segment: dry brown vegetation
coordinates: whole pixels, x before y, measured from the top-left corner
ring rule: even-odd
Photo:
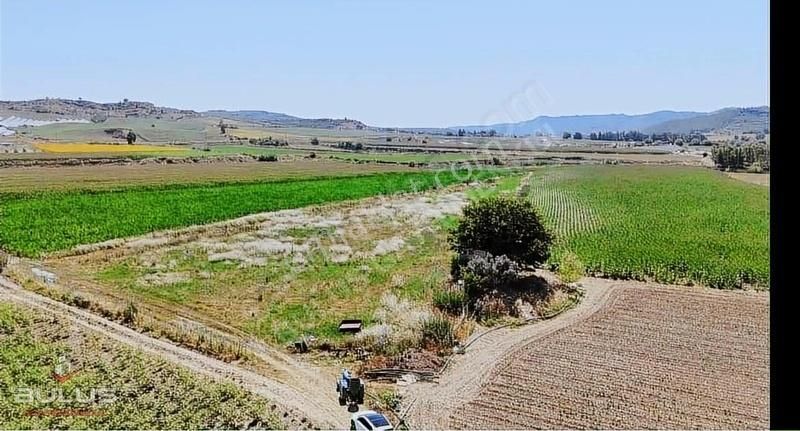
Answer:
[[[474,429],[531,428],[662,429],[670,428],[745,429],[767,428],[769,424],[769,300],[766,294],[634,285],[622,287],[615,291],[604,308],[584,320],[532,342],[505,357],[474,399],[452,412],[450,422],[451,428]]]
[[[750,183],[769,187],[770,181],[770,174],[749,173],[739,172],[727,172],[726,174],[731,177],[738,180]]]

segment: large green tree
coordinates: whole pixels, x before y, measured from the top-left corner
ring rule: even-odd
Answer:
[[[510,196],[496,196],[470,203],[463,211],[463,216],[451,234],[450,241],[452,248],[462,256],[477,250],[487,252],[495,256],[505,255],[518,264],[536,266],[545,262],[550,257],[550,248],[553,238],[543,225],[537,212],[530,201]]]

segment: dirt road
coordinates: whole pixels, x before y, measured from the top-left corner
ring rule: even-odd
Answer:
[[[148,336],[84,310],[56,301],[26,290],[4,277],[0,277],[0,300],[14,302],[59,316],[81,327],[181,366],[216,380],[232,382],[275,403],[285,412],[284,419],[293,428],[309,427],[332,428],[347,426],[349,416],[345,409],[338,405],[333,385],[334,379],[312,366],[300,363],[284,357],[283,366],[294,378],[287,382],[276,381],[238,366],[214,359],[188,349]],[[261,348],[254,348],[257,355],[270,355],[270,361],[275,362],[273,353]]]
[[[519,328],[510,327],[490,332],[479,338],[461,355],[455,356],[437,383],[419,383],[409,386],[405,400],[416,400],[408,413],[407,420],[415,429],[448,429],[448,413],[475,397],[488,380],[495,365],[529,342],[545,336],[584,319],[604,306],[615,289],[615,282],[609,280],[591,279],[591,283],[585,283],[585,296],[577,306],[554,319],[535,323]]]

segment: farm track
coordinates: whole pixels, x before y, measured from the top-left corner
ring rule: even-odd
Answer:
[[[417,398],[408,421],[416,428],[494,429],[515,428],[648,428],[669,429],[673,428],[756,429],[767,428],[769,412],[768,296],[764,293],[736,292],[584,279],[587,285],[585,301],[559,318],[518,329],[489,334],[477,343],[443,375],[439,385],[416,385],[410,389]]]
[[[3,300],[17,303],[53,314],[81,327],[165,360],[169,361],[216,380],[231,382],[256,394],[263,396],[276,405],[284,412],[283,420],[292,428],[333,428],[347,422],[348,416],[347,412],[338,406],[332,386],[333,377],[325,380],[325,374],[311,366],[297,363],[289,358],[283,358],[283,367],[292,377],[293,382],[279,382],[229,363],[214,359],[188,349],[148,336],[79,308],[67,305],[26,290],[4,278],[0,277],[0,290]],[[257,346],[249,345],[257,356],[276,364],[275,352],[264,346]]]
[[[463,355],[455,356],[449,367],[440,378],[438,384],[426,383],[419,383],[410,387],[406,398],[416,399],[408,415],[408,422],[416,429],[449,429],[448,418],[442,412],[450,412],[467,401],[476,397],[482,388],[492,376],[492,369],[501,361],[507,357],[513,356],[514,352],[526,344],[583,320],[604,306],[618,286],[610,280],[592,279],[580,303],[574,308],[565,312],[554,319],[539,322],[518,328],[509,327],[487,333],[476,340]]]

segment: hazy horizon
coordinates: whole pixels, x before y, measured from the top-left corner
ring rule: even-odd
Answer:
[[[0,7],[0,100],[23,100],[48,97],[113,102],[125,98],[190,110],[262,110],[303,117],[353,118],[374,126],[441,127],[523,121],[539,116],[622,114],[635,115],[664,110],[709,112],[728,106],[769,106],[769,5],[763,1],[725,1],[652,3],[575,1],[558,5],[530,2],[472,3],[369,3],[360,1],[283,3],[245,1],[223,5],[207,1],[162,3],[147,1],[132,3],[30,1],[2,0]]]

